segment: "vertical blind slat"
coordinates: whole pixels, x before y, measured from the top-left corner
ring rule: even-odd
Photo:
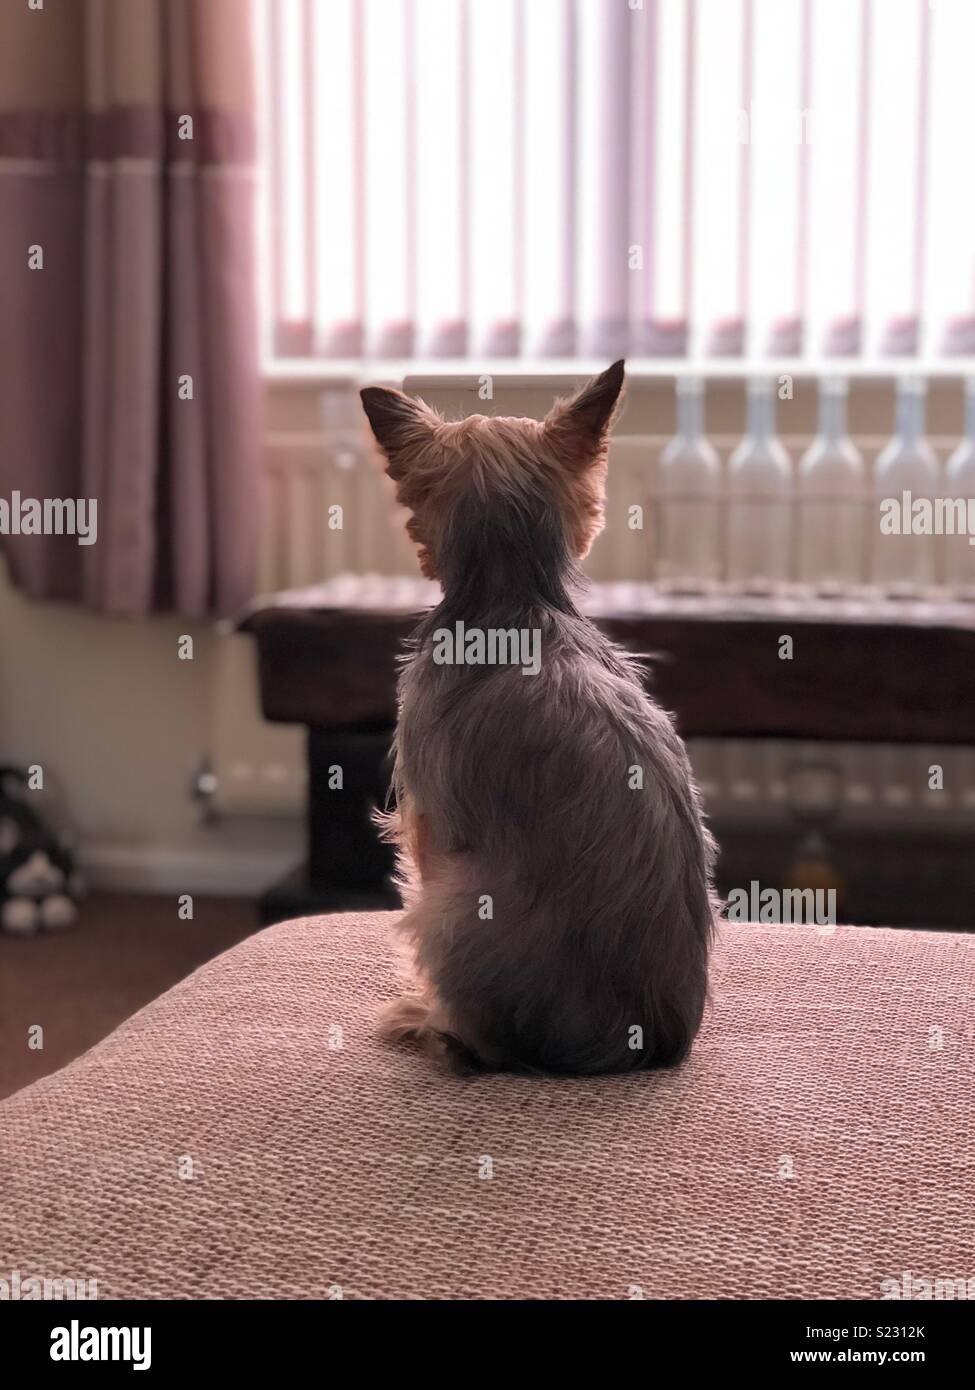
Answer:
[[[270,190],[266,204],[268,263],[268,291],[271,319],[271,338],[274,355],[285,355],[285,346],[280,337],[280,327],[283,315],[283,262],[281,245],[283,213],[282,163],[280,156],[280,104],[277,96],[280,44],[279,24],[280,14],[276,0],[267,0],[264,11],[265,31],[264,50],[268,58],[265,68],[264,90],[266,94],[267,136],[270,152],[268,159]]]
[[[796,251],[795,260],[795,307],[797,323],[797,336],[795,351],[801,355],[808,337],[809,245],[809,229],[811,164],[810,151],[812,108],[813,40],[812,9],[813,0],[802,0],[800,30],[799,129]]]
[[[460,196],[458,202],[460,260],[459,268],[462,338],[458,345],[459,352],[470,352],[471,318],[471,260],[470,237],[471,209],[471,179],[470,76],[470,0],[460,0],[460,30],[458,44],[458,62],[460,77]]]
[[[411,140],[415,173],[411,195],[415,261],[414,306],[419,354],[447,358],[463,356],[467,349],[466,258],[467,225],[466,180],[466,88],[463,78],[466,43],[463,3],[445,9],[435,0],[418,0],[415,8],[414,67]]]
[[[930,79],[931,11],[927,0],[922,0],[920,7],[920,30],[918,79],[918,146],[915,202],[912,312],[915,320],[914,340],[910,351],[917,352],[921,345],[922,332],[927,337],[930,328],[923,320],[928,188],[928,147],[930,124]]]
[[[569,355],[575,351],[579,331],[576,313],[577,293],[576,252],[578,232],[578,189],[576,177],[578,140],[577,108],[575,98],[578,74],[578,56],[576,12],[571,0],[565,7],[563,60],[564,66],[564,87],[562,108],[564,119],[564,176],[563,213],[564,229],[560,326],[551,345],[553,355],[559,352]]]
[[[360,353],[364,350],[366,325],[366,266],[365,257],[366,223],[365,134],[365,110],[363,73],[365,65],[364,22],[360,0],[351,0],[352,10],[353,97],[352,103],[354,206],[355,241],[353,249],[355,293],[355,321]]]
[[[684,165],[682,201],[685,239],[682,262],[681,312],[683,347],[686,353],[689,341],[689,324],[694,295],[695,165],[694,159],[697,109],[695,84],[696,74],[697,0],[688,0],[686,7],[684,65]]]
[[[656,114],[657,86],[656,58],[659,46],[658,0],[645,0],[644,8],[633,17],[636,30],[634,46],[634,121],[633,144],[634,215],[636,219],[634,239],[641,247],[642,262],[638,277],[634,311],[635,325],[634,338],[637,351],[652,356],[657,350],[655,327],[655,201],[657,150]]]
[[[630,214],[629,206],[630,96],[629,10],[625,5],[606,8],[596,0],[580,0],[580,62],[583,117],[580,132],[580,237],[577,253],[581,305],[580,326],[583,352],[596,356],[619,355],[628,347]]]
[[[858,146],[859,160],[856,187],[856,241],[854,295],[854,322],[856,326],[855,346],[851,350],[860,352],[864,338],[866,299],[867,245],[867,205],[870,159],[872,87],[871,80],[871,63],[873,24],[872,0],[861,0],[860,83],[860,106],[858,128]]]
[[[317,351],[315,327],[316,306],[318,301],[317,288],[318,243],[316,213],[316,152],[315,88],[314,52],[313,48],[314,0],[304,0],[301,16],[303,123],[304,140],[305,222],[304,242],[305,264],[305,290],[308,309],[308,350],[313,353]]]
[[[403,99],[405,166],[406,171],[404,216],[406,245],[405,250],[405,321],[407,328],[404,344],[407,355],[412,355],[416,346],[417,324],[417,217],[416,194],[417,167],[416,96],[416,46],[417,38],[415,5],[417,0],[405,0],[404,47],[405,77]]]
[[[524,334],[522,350],[530,356],[569,356],[575,349],[573,322],[575,300],[573,279],[575,247],[574,164],[573,7],[565,0],[535,0],[522,6],[523,52],[519,65],[522,144],[518,177],[523,191],[519,214],[522,254],[519,272]]]
[[[736,320],[729,324],[726,338],[716,343],[715,350],[738,356],[744,351],[747,340],[751,257],[753,133],[749,127],[748,137],[741,142],[738,247],[739,251]],[[741,96],[742,106],[748,120],[752,121],[754,108],[754,0],[743,0]]]

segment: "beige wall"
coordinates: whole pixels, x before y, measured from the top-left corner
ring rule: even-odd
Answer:
[[[193,828],[197,815],[187,796],[191,776],[208,740],[208,684],[213,638],[209,627],[167,617],[136,622],[99,616],[72,605],[28,601],[8,587],[5,574],[0,579],[0,630],[4,634],[0,662],[0,758],[21,764],[38,763],[52,770],[66,791],[71,817],[85,835],[124,843],[177,838]],[[182,632],[194,637],[194,660],[178,660],[177,640]]]

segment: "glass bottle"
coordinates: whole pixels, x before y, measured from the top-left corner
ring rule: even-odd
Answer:
[[[936,455],[924,436],[925,425],[926,381],[915,377],[899,379],[897,390],[895,435],[878,456],[874,478],[874,493],[878,508],[873,546],[872,577],[893,596],[911,597],[935,581],[935,547],[933,535],[912,533],[913,503],[919,499],[933,499],[937,493],[938,467]]]
[[[775,433],[775,384],[773,378],[761,377],[748,380],[747,435],[731,455],[728,468],[728,541],[727,572],[730,579],[753,591],[765,591],[790,578],[792,470],[790,456]]]
[[[826,593],[837,593],[864,580],[864,462],[847,431],[847,382],[842,378],[824,377],[819,386],[819,420],[817,436],[800,460],[798,479],[798,518],[797,537],[799,578]]]
[[[721,577],[721,468],[719,456],[706,437],[704,425],[704,381],[698,377],[681,377],[676,381],[677,433],[661,453],[658,464],[658,498],[660,533],[659,576],[673,587],[689,591],[700,590]]]
[[[946,542],[946,581],[966,597],[975,599],[975,375],[965,380],[965,436],[948,459],[946,495],[951,499],[963,501],[965,508],[965,523],[964,532],[949,537]],[[961,531],[956,522],[956,531]]]

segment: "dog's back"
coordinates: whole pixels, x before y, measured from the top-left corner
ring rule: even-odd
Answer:
[[[698,1028],[705,1000],[714,908],[708,891],[712,843],[701,821],[684,750],[667,717],[644,693],[632,664],[581,616],[550,611],[525,615],[540,633],[543,657],[537,676],[507,667],[435,666],[425,639],[404,677],[398,744],[401,775],[417,805],[428,808],[430,844],[442,847],[429,887],[406,921],[416,940],[418,965],[434,986],[448,1026],[485,1067],[584,1073],[674,1064],[684,1056]],[[443,615],[435,615],[425,626],[435,631]]]

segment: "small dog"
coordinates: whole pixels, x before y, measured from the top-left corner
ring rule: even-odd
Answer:
[[[583,581],[579,566],[602,527],[608,439],[623,384],[624,363],[617,362],[570,399],[557,402],[545,420],[475,416],[450,424],[420,401],[388,388],[365,388],[361,400],[409,523],[424,575],[442,582],[444,600],[416,627],[401,675],[393,779],[396,808],[385,829],[396,842],[407,906],[402,925],[412,942],[419,992],[394,1003],[384,1020],[386,1037],[420,1039],[457,1069],[586,1074],[676,1065],[687,1053],[702,1020],[716,907],[710,886],[715,847],[705,825],[685,750],[668,715],[645,694],[636,664],[577,610],[573,596]],[[537,664],[508,660],[526,633],[540,644]],[[454,632],[468,634],[459,654],[449,655]]]

